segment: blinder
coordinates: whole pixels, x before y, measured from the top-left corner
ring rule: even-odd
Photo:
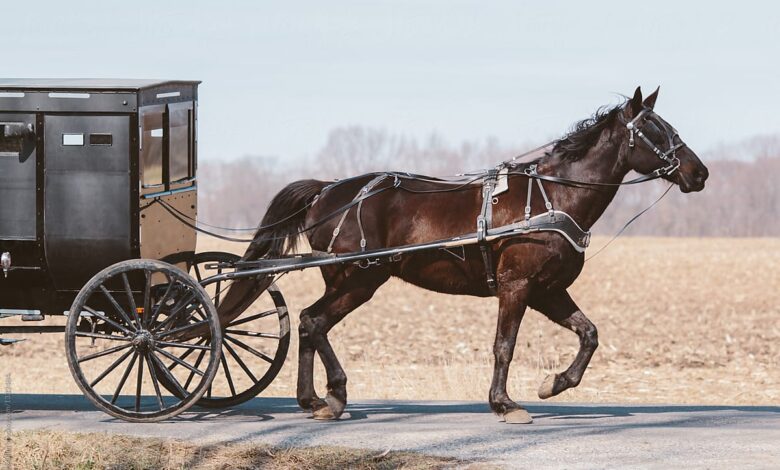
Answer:
[[[629,148],[635,147],[635,135],[641,139],[660,159],[667,163],[667,166],[657,169],[655,173],[666,175],[671,174],[679,168],[680,162],[676,155],[676,151],[686,146],[684,142],[679,139],[679,134],[674,128],[666,124],[649,108],[645,107],[631,120],[625,123],[626,128],[629,132]],[[652,121],[656,126],[664,132],[668,142],[668,149],[664,151],[651,141],[641,129],[640,119],[645,117],[645,123]],[[680,142],[677,145],[674,142],[676,136]]]

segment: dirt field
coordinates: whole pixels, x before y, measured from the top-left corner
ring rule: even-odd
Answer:
[[[599,328],[600,346],[580,386],[553,399],[559,401],[600,402],[732,404],[777,404],[780,400],[780,251],[780,239],[711,239],[621,238],[591,262],[571,290],[577,302]],[[436,294],[393,280],[382,288],[370,303],[353,313],[332,331],[331,339],[349,377],[349,391],[351,398],[436,399],[467,399],[486,400],[492,368],[492,346],[498,301]],[[527,313],[522,325],[509,382],[510,395],[517,400],[534,402],[538,385],[547,373],[565,369],[576,352],[578,338],[532,311]],[[29,341],[0,349],[0,373],[10,373],[12,392],[79,393],[68,371],[61,335],[31,336]],[[298,312],[318,298],[323,286],[318,270],[286,275],[279,284],[288,302],[295,332]],[[294,337],[285,367],[265,395],[294,397],[298,339]],[[219,250],[241,252],[243,246],[202,240],[198,251]],[[592,247],[599,248],[606,240],[596,238]]]

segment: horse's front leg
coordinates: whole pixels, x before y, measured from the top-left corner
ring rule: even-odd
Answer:
[[[530,414],[518,404],[511,400],[508,395],[506,386],[509,366],[512,360],[518,331],[527,306],[528,284],[526,280],[502,283],[499,292],[499,310],[497,328],[494,346],[494,371],[489,396],[490,407],[495,413],[508,423],[526,424],[533,422]]]
[[[572,331],[578,335],[580,344],[579,350],[572,364],[562,373],[548,375],[541,384],[537,396],[544,399],[557,395],[567,389],[579,385],[586,369],[598,345],[598,334],[595,326],[576,305],[568,293],[564,290],[545,294],[531,303],[532,308],[537,309],[554,322]]]

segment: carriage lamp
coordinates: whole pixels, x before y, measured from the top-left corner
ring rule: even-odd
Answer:
[[[9,252],[3,252],[0,256],[0,266],[2,266],[3,274],[4,272],[4,277],[7,278],[11,265],[11,256]]]

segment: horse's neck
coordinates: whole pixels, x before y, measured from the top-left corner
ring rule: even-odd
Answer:
[[[621,182],[628,172],[619,155],[620,144],[607,141],[601,141],[593,147],[579,160],[572,162],[558,160],[555,156],[551,157],[550,165],[546,169],[545,173],[560,177],[578,181],[616,184]],[[555,188],[551,188],[553,203],[556,209],[566,212],[574,218],[583,229],[589,230],[605,211],[617,192],[620,186],[608,187],[575,187],[563,185],[544,183]]]

